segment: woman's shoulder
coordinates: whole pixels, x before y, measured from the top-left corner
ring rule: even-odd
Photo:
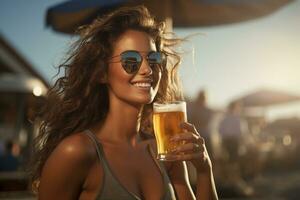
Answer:
[[[96,154],[93,148],[93,144],[88,137],[81,133],[77,133],[69,136],[63,139],[57,146],[51,154],[47,160],[43,168],[40,181],[40,186],[39,191],[44,194],[51,195],[47,192],[51,191],[49,189],[62,192],[61,191],[61,188],[65,188],[63,193],[72,193],[76,190],[83,185],[95,161]]]
[[[85,163],[85,165],[90,163],[91,165],[97,155],[92,142],[90,140],[84,133],[80,132],[71,135],[63,139],[57,146],[52,153],[49,158],[51,160],[62,160],[70,164],[79,164],[79,166]]]

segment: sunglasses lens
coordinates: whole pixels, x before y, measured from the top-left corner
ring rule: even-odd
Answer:
[[[135,51],[126,51],[121,54],[121,58],[122,66],[127,73],[132,74],[136,73],[139,69],[141,65],[143,58],[139,52]],[[150,66],[153,68],[156,66],[161,65],[165,62],[166,58],[166,56],[164,53],[160,52],[150,52],[147,56],[147,60]]]
[[[121,59],[122,65],[124,69],[126,72],[131,74],[137,72],[139,68],[142,61],[142,57],[141,56],[138,52],[131,51],[127,51],[121,54]]]
[[[165,55],[163,53],[159,52],[150,52],[148,55],[148,62],[151,64],[162,64],[165,58]]]

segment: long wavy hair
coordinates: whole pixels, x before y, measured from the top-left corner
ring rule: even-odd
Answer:
[[[34,142],[34,154],[31,166],[31,181],[33,189],[36,190],[43,166],[52,152],[63,139],[72,134],[80,132],[91,127],[91,126],[104,120],[108,112],[109,102],[107,86],[98,80],[107,73],[108,59],[112,55],[114,42],[127,30],[136,30],[145,32],[151,36],[154,40],[158,51],[164,51],[168,56],[167,63],[162,68],[162,76],[158,92],[154,101],[161,101],[178,100],[183,98],[177,76],[177,67],[180,61],[180,57],[172,47],[181,41],[172,34],[166,34],[164,23],[157,22],[143,5],[136,7],[123,7],[107,15],[95,20],[89,25],[82,27],[78,30],[80,37],[71,47],[66,59],[62,64],[58,66],[58,71],[63,70],[64,75],[57,79],[53,87],[49,89],[47,96],[47,101],[39,115],[41,122],[39,133]],[[152,104],[144,106],[140,116],[140,128],[141,132],[145,132],[152,133],[152,124],[151,120],[152,108]]]

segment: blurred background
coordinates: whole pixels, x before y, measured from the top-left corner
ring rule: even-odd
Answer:
[[[103,1],[90,0],[82,1],[78,0],[68,1],[56,0],[32,1],[1,0],[0,5],[0,199],[34,199],[28,188],[26,169],[31,150],[32,141],[37,133],[38,124],[31,123],[32,113],[41,107],[48,88],[55,82],[56,66],[61,62],[72,40],[76,39],[74,28],[88,22],[96,16],[107,12],[119,6],[143,3],[160,19],[166,21],[169,29],[181,37],[190,36],[179,48],[183,58],[180,70],[180,75],[188,107],[188,120],[194,123],[200,133],[206,140],[207,147],[214,164],[214,170],[218,192],[221,199],[250,199],[295,200],[300,198],[300,159],[298,154],[300,147],[300,0],[171,0],[160,1],[122,0]],[[193,167],[189,166],[191,183],[195,184],[195,173]]]

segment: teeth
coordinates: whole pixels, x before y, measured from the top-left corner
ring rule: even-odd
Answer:
[[[132,85],[139,87],[151,87],[151,84],[149,83],[135,83]]]

